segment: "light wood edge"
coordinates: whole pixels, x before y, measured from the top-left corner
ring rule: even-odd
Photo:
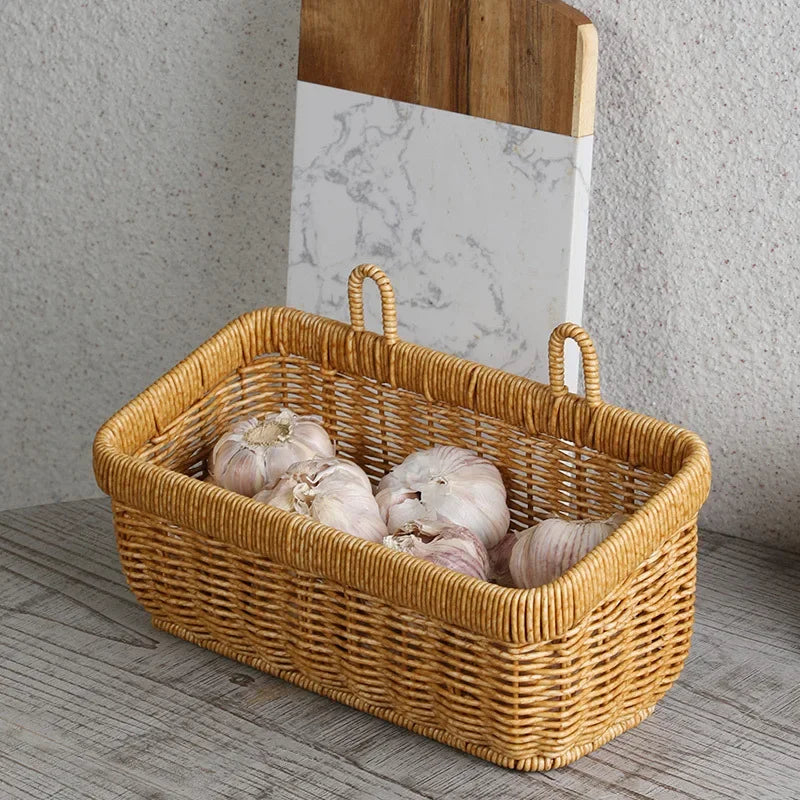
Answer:
[[[592,135],[594,131],[594,123],[596,104],[596,91],[598,67],[598,42],[597,31],[592,23],[577,26],[575,78],[573,101],[572,128],[572,136],[577,137]]]

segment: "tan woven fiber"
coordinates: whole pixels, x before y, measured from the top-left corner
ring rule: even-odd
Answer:
[[[710,468],[706,447],[693,432],[607,404],[601,399],[597,358],[589,335],[568,323],[554,330],[549,349],[550,387],[397,339],[395,299],[387,277],[373,264],[354,269],[348,288],[353,326],[285,307],[261,309],[234,320],[116,414],[98,431],[93,456],[98,483],[112,498],[120,556],[130,587],[161,629],[494,762],[526,771],[567,764],[645,718],[678,676],[689,649],[694,601],[697,514],[709,490]],[[361,464],[374,482],[413,451],[442,443],[469,447],[498,466],[506,485],[513,529],[520,530],[549,515],[569,518],[606,517],[619,509],[631,515],[605,542],[553,583],[531,590],[509,589],[482,582],[204,483],[205,461],[216,439],[236,421],[283,407],[320,415],[340,454]],[[576,339],[584,357],[586,398],[567,392],[563,382],[564,339]],[[363,330],[363,281],[367,276],[379,283],[385,336]]]

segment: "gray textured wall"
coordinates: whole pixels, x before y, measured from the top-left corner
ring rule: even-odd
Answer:
[[[13,0],[0,5],[0,69],[3,88],[0,145],[0,343],[0,471],[0,509],[98,494],[91,473],[90,443],[101,421],[234,316],[256,306],[284,302],[298,19],[298,0],[121,1]]]
[[[701,520],[709,528],[800,550],[800,358],[795,344],[800,320],[800,146],[800,18],[793,0],[734,0],[682,0],[623,3],[610,0],[579,0],[598,28],[601,59],[584,323],[594,334],[602,359],[605,393],[610,401],[687,426],[699,432],[710,446],[714,468],[713,489]]]
[[[0,13],[0,48],[3,70],[0,324],[2,400],[0,508],[93,494],[88,446],[101,420],[233,315],[261,304],[283,301],[288,214],[298,2],[88,2],[10,0]],[[574,0],[599,27],[601,57],[585,320],[600,350],[606,399],[695,429],[710,443],[715,469],[714,487],[702,519],[707,527],[800,549],[800,364],[794,344],[798,313],[798,106],[800,21],[789,2],[691,0],[620,2],[616,0]]]

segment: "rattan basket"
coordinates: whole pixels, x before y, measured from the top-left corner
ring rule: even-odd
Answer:
[[[695,590],[696,518],[709,489],[710,467],[706,445],[693,433],[601,401],[597,360],[589,335],[576,325],[560,325],[549,340],[550,387],[397,339],[392,287],[380,268],[362,264],[348,281],[351,325],[285,307],[263,308],[234,320],[116,414],[97,432],[93,462],[99,485],[111,498],[121,560],[129,585],[158,628],[498,764],[522,770],[543,770],[569,763],[646,718],[680,672],[689,647]],[[606,517],[618,509],[630,513],[628,521],[574,567],[551,584],[531,590],[509,589],[473,579],[202,482],[206,458],[218,436],[237,420],[281,407],[320,415],[340,454],[359,463],[375,481],[412,451],[444,443],[470,448],[498,465],[507,487],[513,529],[522,529],[547,516],[571,518]],[[563,346],[569,336],[582,350],[586,397],[568,393],[563,383]],[[375,278],[381,293],[384,335],[364,331],[362,290],[365,277]]]

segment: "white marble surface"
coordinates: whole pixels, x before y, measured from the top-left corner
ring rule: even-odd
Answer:
[[[391,277],[398,300],[399,333],[402,338],[545,381],[547,340],[552,327],[565,320],[581,322],[592,136],[579,139],[307,83],[298,82],[288,283],[288,305],[347,320],[346,283],[350,268],[364,261],[380,264]],[[367,326],[379,330],[377,291],[367,295]],[[576,364],[568,358],[568,380],[574,384]]]

